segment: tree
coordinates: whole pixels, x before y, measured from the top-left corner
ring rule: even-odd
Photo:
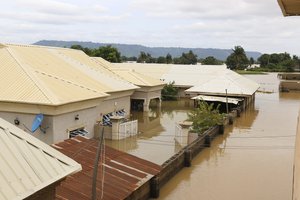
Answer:
[[[173,61],[176,64],[197,64],[197,55],[195,55],[191,50],[187,53],[182,53],[182,56],[178,58],[174,58]]]
[[[171,82],[164,86],[164,87],[161,92],[162,101],[163,100],[177,100],[178,93],[178,89],[174,87],[175,82],[173,82],[175,81]]]
[[[166,56],[166,63],[169,64],[173,62],[171,54],[168,53]]]
[[[210,56],[206,57],[206,58],[202,60],[201,64],[204,65],[218,65],[222,64],[221,61],[217,60],[216,58],[212,56]]]
[[[286,60],[282,62],[281,61],[282,68],[283,66],[284,71],[289,72],[293,72],[294,70],[294,66],[295,68],[296,64],[294,60],[290,59],[291,60]]]
[[[249,62],[250,66],[252,66],[255,62],[254,58],[252,57],[250,57]]]
[[[96,49],[92,52],[92,56],[97,57],[101,57],[106,60],[110,62],[116,63],[120,63],[121,61],[121,55],[119,51],[115,48],[110,45],[106,46],[100,47],[97,49]]]
[[[300,70],[300,60],[298,56],[294,55],[293,54],[293,59],[295,63],[295,67],[299,72]]]
[[[258,58],[258,61],[262,67],[269,71],[284,71],[291,72],[295,70],[299,65],[298,57],[296,56],[291,57],[290,54],[285,52],[286,53],[280,53],[264,54]]]
[[[199,106],[199,107],[193,110],[188,113],[188,120],[192,122],[192,131],[194,131],[198,133],[198,134],[202,134],[203,133],[211,127],[216,126],[214,125],[219,125],[223,124],[224,114],[219,113],[219,109],[220,103],[215,109],[213,103],[209,104],[208,103],[204,101],[200,101]]]
[[[140,63],[155,63],[156,61],[157,60],[150,55],[152,54],[146,53],[142,51],[137,59],[137,62]]]
[[[133,61],[137,61],[137,57],[133,56],[131,57],[121,56],[121,58],[122,62]]]
[[[74,49],[81,50],[85,52],[87,55],[91,56],[92,54],[92,50],[88,48],[84,48],[80,45],[73,45],[69,48]]]
[[[156,61],[158,63],[166,63],[166,57],[160,56],[159,56]]]
[[[270,56],[269,54],[264,54],[262,55],[257,59],[260,64],[261,67],[265,67],[269,64]]]
[[[233,50],[232,48],[233,53],[227,57],[226,62],[225,62],[228,67],[228,68],[233,69],[244,69],[248,66],[249,62],[249,61],[244,50],[241,46],[235,46]]]

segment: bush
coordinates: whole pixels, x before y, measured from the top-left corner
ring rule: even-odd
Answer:
[[[174,87],[175,82],[174,81],[170,83],[166,85],[165,85],[161,92],[162,101],[163,100],[177,100],[178,94],[178,89]]]
[[[199,102],[199,107],[194,110],[189,112],[188,115],[188,120],[192,122],[192,131],[197,132],[195,133],[201,134],[203,133],[210,128],[216,125],[220,125],[223,124],[224,116],[224,114],[219,113],[219,111],[220,103],[214,110],[214,105],[213,103],[209,104],[204,101]]]

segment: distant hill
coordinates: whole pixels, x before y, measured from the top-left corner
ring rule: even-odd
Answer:
[[[68,41],[46,40],[42,40],[33,44],[36,45],[49,46],[62,47],[69,47],[73,45],[80,45],[84,47],[91,48],[97,48],[103,46],[110,45],[118,49],[121,54],[127,57],[136,56],[137,58],[141,51],[148,53],[150,53],[152,57],[166,56],[169,52],[173,57],[180,57],[183,52],[187,52],[191,50],[200,58],[205,58],[209,56],[213,56],[218,59],[225,61],[228,56],[232,53],[232,49],[224,49],[202,48],[192,48],[170,47],[148,47],[140,45],[130,44],[126,44],[104,43],[84,42],[76,41]],[[263,55],[259,52],[251,51],[246,51],[246,53],[249,58],[252,57],[256,60],[259,56]]]

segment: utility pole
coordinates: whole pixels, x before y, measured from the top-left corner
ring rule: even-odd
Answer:
[[[228,115],[229,111],[228,106],[228,102],[227,89],[225,89],[226,95],[226,112]]]
[[[100,141],[99,141],[94,164],[93,174],[92,189],[92,200],[96,200],[97,199],[97,195],[96,188],[98,170],[98,166],[101,150],[104,137],[104,127],[102,127],[102,132],[99,138]]]

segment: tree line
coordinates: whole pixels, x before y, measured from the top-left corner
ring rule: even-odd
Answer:
[[[186,65],[196,64],[199,62],[203,65],[217,65],[224,64],[224,61],[221,61],[212,56],[209,56],[203,59],[203,58],[198,59],[196,53],[195,55],[191,49],[189,52],[184,53],[179,57],[173,58],[169,53],[165,56],[160,56],[156,58],[151,56],[151,54],[141,51],[138,57],[130,57],[122,56],[118,49],[113,47],[109,45],[100,47],[95,49],[85,48],[80,45],[72,45],[71,48],[74,49],[78,49],[84,51],[87,55],[95,57],[101,57],[108,61],[115,63],[130,61],[134,61],[140,63],[154,63],[177,64],[188,64]],[[235,46],[232,50],[232,52],[227,58],[225,62],[228,68],[234,70],[242,70],[246,69],[254,64],[260,64],[260,68],[251,69],[249,70],[264,71],[284,71],[291,72],[295,70],[300,68],[300,60],[298,56],[294,55],[292,56],[288,53],[282,53],[262,54],[256,61],[253,57],[248,58],[243,47],[239,46]]]
[[[84,51],[87,55],[94,57],[101,57],[108,61],[115,63],[125,62],[130,61],[134,61],[138,63],[154,63],[177,64],[185,64],[189,65],[192,64],[194,65],[200,62],[207,65],[218,65],[223,63],[224,62],[218,60],[212,56],[210,56],[204,59],[197,59],[197,55],[193,53],[192,49],[188,52],[184,53],[179,57],[177,57],[173,58],[171,54],[168,53],[166,56],[160,56],[156,58],[151,56],[151,54],[141,51],[138,57],[132,56],[134,57],[131,57],[121,56],[121,53],[115,48],[109,45],[108,46],[104,46],[94,49],[87,48],[83,47],[80,45],[72,45],[70,48]]]

